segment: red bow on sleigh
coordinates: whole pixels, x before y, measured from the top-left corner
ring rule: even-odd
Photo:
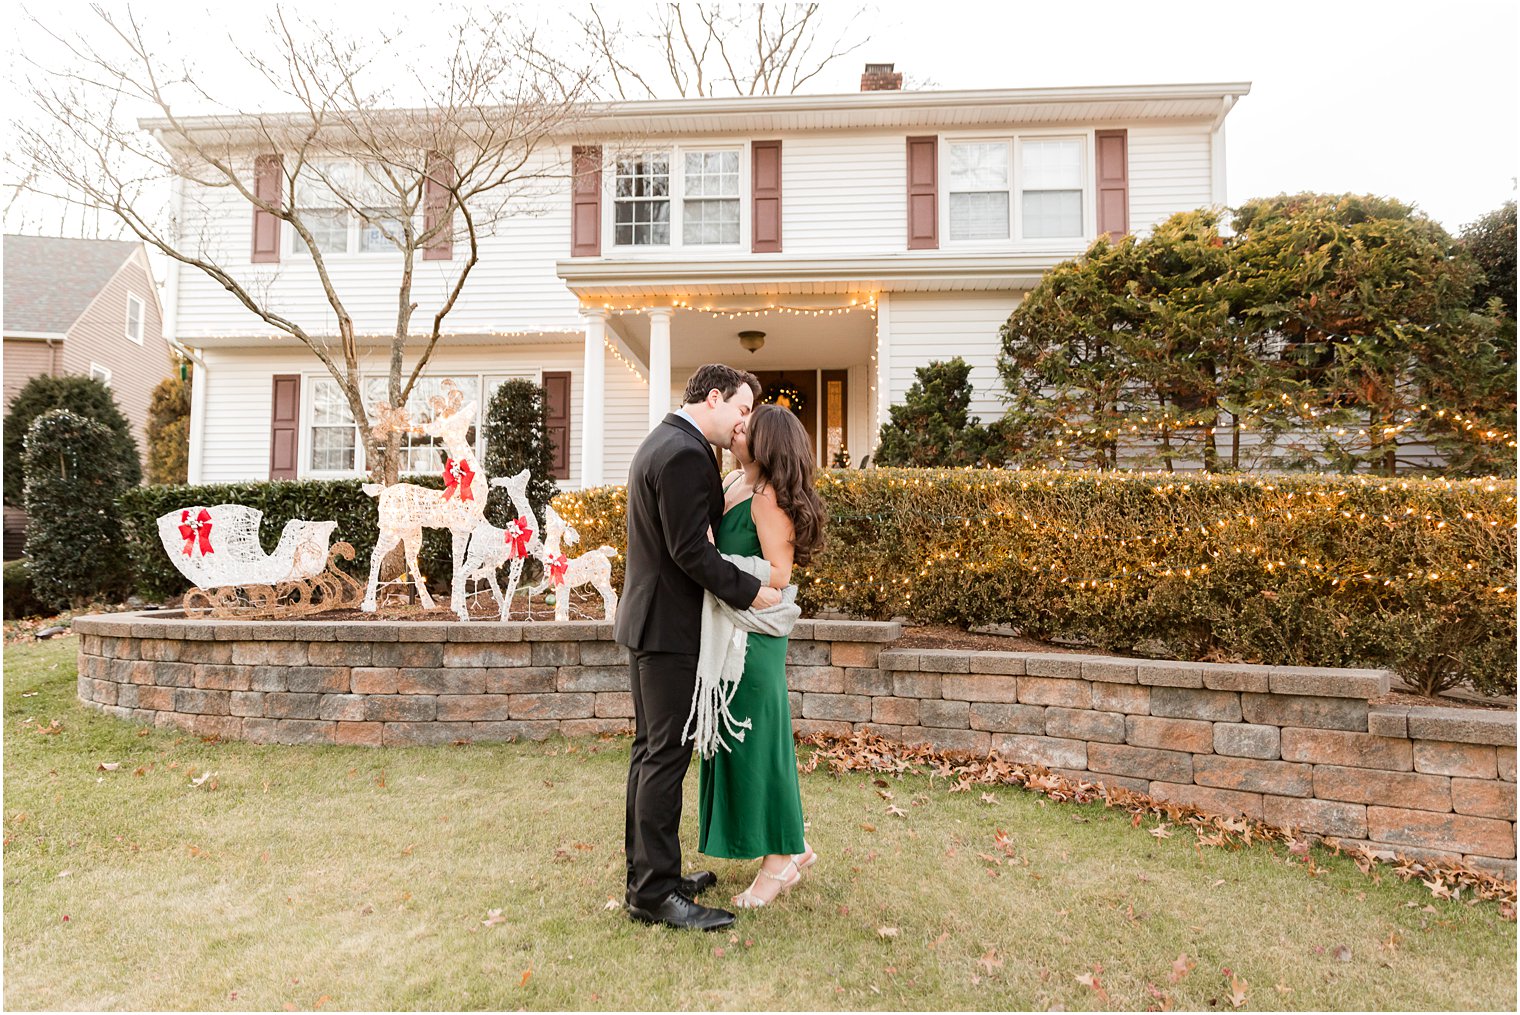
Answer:
[[[202,508],[194,519],[190,519],[190,513],[188,509],[183,510],[179,527],[179,531],[185,542],[183,553],[187,556],[192,556],[199,536],[199,551],[203,556],[214,552],[210,542],[212,522],[208,509]]]
[[[510,547],[509,556],[513,558],[525,558],[528,554],[528,544],[534,531],[524,523],[517,521],[508,522],[505,532],[505,541]]]
[[[566,573],[568,566],[568,557],[563,553],[548,558],[551,572],[551,578],[554,583],[562,585],[565,583]]]
[[[473,470],[467,460],[448,459],[443,470],[443,477],[445,482],[444,499],[448,499],[458,492],[460,501],[473,500],[472,482],[474,475]]]

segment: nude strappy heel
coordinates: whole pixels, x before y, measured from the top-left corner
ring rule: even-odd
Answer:
[[[758,871],[759,875],[782,884],[777,893],[777,899],[801,881],[801,873],[796,857],[792,857],[779,875],[762,869]],[[736,909],[763,908],[768,902],[752,893],[753,885],[731,899]],[[786,874],[790,869],[791,875]]]

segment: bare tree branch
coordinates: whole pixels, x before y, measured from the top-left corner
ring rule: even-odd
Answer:
[[[657,73],[665,75],[674,94],[681,97],[715,95],[721,86],[741,95],[796,93],[834,62],[860,49],[869,41],[859,9],[837,33],[824,32],[820,3],[693,4],[655,3],[644,20],[652,29],[627,31],[621,22],[610,30],[594,2],[585,15],[574,17],[582,47],[610,78],[612,96],[620,99],[661,97],[651,82]],[[628,93],[633,81],[645,92],[641,96]],[[687,7],[696,13],[689,21],[684,13]],[[659,70],[637,71],[638,66]]]
[[[522,210],[528,189],[566,174],[557,141],[572,131],[587,91],[587,77],[542,51],[532,33],[507,13],[466,14],[449,29],[447,50],[403,74],[400,40],[383,34],[353,37],[275,8],[262,42],[232,41],[240,60],[294,110],[286,113],[244,112],[185,64],[173,65],[133,11],[96,6],[94,25],[68,33],[47,30],[73,60],[70,67],[32,66],[32,119],[16,120],[16,164],[28,170],[18,191],[66,196],[70,206],[113,216],[146,244],[209,278],[263,324],[306,345],[340,386],[376,477],[393,482],[399,470],[398,438],[373,425],[362,374],[362,334],[349,305],[359,297],[333,268],[327,237],[358,230],[367,242],[395,250],[396,312],[388,340],[387,394],[391,405],[404,405],[447,332],[447,322],[480,259],[481,241]],[[299,241],[281,251],[278,264],[251,263],[247,249],[231,249],[225,230],[228,199],[245,210],[272,216]],[[325,308],[315,314],[292,297],[288,282],[304,273],[319,283]],[[259,189],[257,155],[280,155],[278,198]],[[469,248],[418,273],[419,254],[458,237]],[[183,194],[183,215],[166,215],[150,197],[172,179]],[[146,132],[126,116],[131,105],[151,110],[153,129]],[[400,104],[392,90],[405,79],[423,101]],[[185,117],[181,99],[222,111]],[[421,335],[413,331],[413,316],[425,306],[431,321]]]

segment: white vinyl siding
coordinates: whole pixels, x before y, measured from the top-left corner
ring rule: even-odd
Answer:
[[[289,345],[276,351],[204,349],[207,369],[196,377],[205,387],[206,420],[193,420],[192,427],[204,427],[201,483],[266,479],[268,474],[272,376],[294,373],[303,375],[299,458],[302,478],[321,478],[311,470],[313,390],[318,382],[333,383],[311,354]],[[559,480],[560,490],[578,489],[582,438],[583,347],[580,341],[514,346],[457,346],[440,349],[429,362],[429,376],[482,377],[487,399],[501,381],[513,377],[538,380],[544,371],[569,371],[571,376],[569,480]],[[606,426],[604,435],[606,483],[623,484],[634,452],[647,432],[647,382],[636,376],[608,350],[604,357]],[[375,372],[384,371],[384,356],[377,353],[372,360]]]
[[[813,134],[783,137],[782,154],[784,257],[899,254],[906,250],[906,134],[901,131],[894,133]]]
[[[581,328],[576,300],[555,273],[555,260],[568,254],[571,209],[561,181],[532,181],[516,204],[517,212],[480,237],[481,254],[459,300],[445,320],[446,331],[457,335]],[[184,186],[184,235],[191,238],[192,253],[207,255],[225,267],[271,307],[314,333],[336,333],[337,321],[309,256],[292,252],[291,226],[281,222],[281,262],[248,264],[252,241],[252,209],[232,188],[210,189]],[[361,335],[390,335],[395,329],[402,260],[384,253],[328,258],[327,267],[335,287]],[[212,279],[187,265],[179,271],[178,334],[185,336],[245,335],[262,340],[276,333]],[[454,260],[416,260],[411,298],[419,304],[411,318],[414,332],[426,330],[464,263],[464,250],[457,242]],[[556,156],[548,152],[525,168],[532,172],[552,172]]]
[[[1134,233],[1143,235],[1176,212],[1207,207],[1212,204],[1212,160],[1210,135],[1207,126],[1193,127],[1131,128],[1128,133],[1130,224]]]
[[[915,370],[936,361],[947,361],[959,356],[971,366],[972,397],[969,412],[987,424],[1003,415],[1002,385],[996,369],[1000,328],[1023,297],[1021,292],[941,294],[898,293],[890,295],[889,333],[890,405],[902,404],[909,388],[916,382]]]

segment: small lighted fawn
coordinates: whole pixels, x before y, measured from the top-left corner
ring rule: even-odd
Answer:
[[[449,387],[445,397],[430,398],[435,418],[412,430],[441,440],[448,457],[443,472],[446,487],[441,491],[404,483],[392,485],[367,484],[362,487],[367,494],[378,497],[380,535],[374,548],[367,594],[360,608],[368,612],[375,611],[379,573],[384,557],[399,543],[403,543],[407,567],[425,608],[431,609],[435,605],[418,570],[418,559],[423,527],[446,528],[452,532],[453,578],[450,601],[455,604],[463,603],[464,572],[463,568],[469,536],[482,519],[486,503],[487,477],[480,472],[466,435],[476,416],[476,402],[463,405],[463,394]]]
[[[530,597],[553,587],[555,591],[555,620],[561,622],[568,620],[569,590],[589,583],[600,592],[604,605],[604,620],[615,621],[618,597],[611,584],[611,558],[618,554],[613,547],[606,545],[574,559],[569,559],[561,550],[561,541],[568,545],[576,544],[580,538],[574,527],[568,527],[552,507],[546,507],[544,543],[539,556],[545,567],[544,578],[529,593]]]
[[[482,520],[471,533],[464,569],[464,581],[484,580],[489,583],[500,610],[500,620],[509,620],[511,601],[516,592],[526,560],[537,553],[543,545],[536,518],[526,495],[530,473],[525,469],[511,477],[490,479],[490,485],[503,487],[507,490],[518,516],[503,529]],[[497,580],[497,568],[510,563],[507,589],[504,594]],[[462,598],[456,602],[456,612],[461,620],[469,620],[467,604]]]

